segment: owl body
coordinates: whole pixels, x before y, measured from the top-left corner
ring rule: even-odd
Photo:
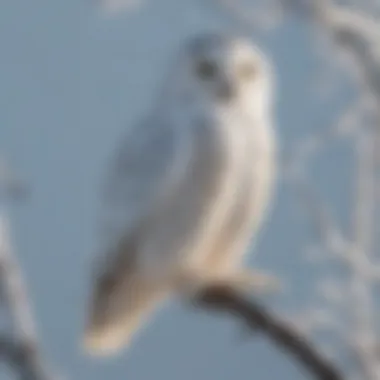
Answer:
[[[86,332],[86,346],[96,353],[110,353],[127,344],[133,334],[159,303],[180,291],[183,282],[226,277],[238,270],[251,238],[257,231],[262,221],[272,188],[275,163],[275,147],[271,119],[270,84],[260,54],[245,41],[212,35],[192,40],[185,48],[176,66],[178,80],[164,89],[162,97],[148,119],[130,132],[118,151],[109,171],[102,224],[107,236],[101,250],[102,260],[98,263],[90,314]],[[238,61],[237,56],[247,65],[253,60],[254,68],[245,67],[247,73],[257,77],[254,85],[246,84],[235,83],[233,69]],[[196,74],[206,76],[204,87],[190,78]],[[220,60],[220,65],[213,67],[211,62]]]
[[[186,121],[173,123],[173,134],[180,134],[183,141],[182,149],[177,152],[178,157],[173,160],[183,161],[182,173],[176,173],[177,178],[184,177],[176,183],[173,179],[173,186],[177,186],[177,190],[162,195],[162,200],[155,213],[149,216],[144,229],[146,236],[141,240],[140,269],[150,277],[161,276],[169,279],[171,274],[176,275],[180,272],[195,272],[201,275],[204,271],[206,276],[210,270],[215,272],[233,270],[230,264],[235,261],[234,265],[238,265],[240,261],[233,246],[219,246],[216,253],[214,247],[226,234],[230,234],[231,240],[241,240],[237,235],[251,235],[255,219],[262,214],[253,210],[258,204],[256,198],[265,195],[270,189],[270,178],[266,181],[257,181],[262,172],[271,171],[273,149],[271,137],[266,129],[261,131],[258,138],[250,120],[241,120],[232,116],[224,123],[210,119],[200,119],[195,122]],[[241,251],[239,257],[245,252]]]

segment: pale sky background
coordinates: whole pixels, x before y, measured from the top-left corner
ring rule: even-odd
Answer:
[[[142,116],[154,99],[156,87],[160,82],[170,55],[177,43],[189,35],[216,27],[227,27],[226,20],[188,1],[168,0],[146,0],[146,4],[137,10],[122,13],[113,18],[107,17],[94,7],[91,0],[4,0],[0,6],[0,151],[8,160],[17,174],[23,177],[31,187],[31,196],[28,201],[12,208],[12,235],[32,298],[43,350],[50,361],[69,379],[188,380],[269,379],[296,380],[306,378],[292,360],[275,349],[258,335],[242,339],[245,332],[238,323],[227,318],[191,310],[175,302],[164,308],[138,336],[130,350],[108,360],[97,360],[84,355],[79,344],[85,308],[89,271],[88,263],[95,248],[95,217],[100,179],[108,157],[122,133]],[[345,100],[341,95],[327,101],[319,98],[315,90],[317,58],[309,49],[310,42],[304,27],[293,21],[260,41],[275,63],[278,80],[276,115],[278,133],[283,146],[332,120]],[[302,253],[311,240],[304,215],[294,205],[294,197],[287,186],[280,185],[273,210],[256,248],[257,256],[247,259],[251,266],[255,263],[292,282],[289,293],[267,301],[274,307],[290,312],[312,304],[313,279],[322,272],[302,259]],[[313,174],[322,192],[328,194],[342,220],[346,220],[344,192],[349,178],[346,147],[333,146],[313,167]]]

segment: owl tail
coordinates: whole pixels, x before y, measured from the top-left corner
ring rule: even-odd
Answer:
[[[168,294],[168,289],[155,283],[154,284],[140,278],[132,278],[119,284],[113,277],[105,276],[98,280],[91,311],[85,328],[84,341],[84,345],[87,352],[93,355],[106,356],[113,354],[129,344],[134,334],[146,321],[157,305],[165,299]]]

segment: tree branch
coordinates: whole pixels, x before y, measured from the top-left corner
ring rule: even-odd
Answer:
[[[21,342],[17,343],[13,337],[5,335],[0,335],[0,359],[8,365],[14,372],[18,374],[21,380],[39,380],[48,379],[37,352],[33,345],[26,345],[25,342]]]
[[[316,348],[288,323],[279,319],[263,307],[253,300],[249,300],[227,285],[214,285],[208,287],[200,292],[195,299],[195,304],[203,308],[228,313],[241,319],[248,327],[254,331],[260,331],[268,337],[275,344],[288,353],[293,355],[300,364],[318,379],[323,380],[344,380],[343,376],[337,368],[318,352]]]
[[[0,306],[1,310],[10,320],[12,334],[0,334],[0,359],[7,363],[18,375],[21,380],[57,380],[58,378],[51,370],[42,355],[38,342],[38,338],[33,316],[32,308],[29,302],[29,297],[20,267],[11,246],[9,227],[9,223],[4,210],[0,209]],[[0,161],[0,206],[4,206],[10,198],[19,198],[19,196],[24,194],[22,182],[18,181],[11,175],[2,161]]]

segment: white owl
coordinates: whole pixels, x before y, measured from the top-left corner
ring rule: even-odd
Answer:
[[[177,294],[191,284],[218,281],[259,284],[266,275],[242,270],[242,258],[263,219],[273,186],[275,163],[274,132],[272,128],[272,77],[269,64],[261,52],[246,39],[210,33],[193,38],[182,48],[170,71],[157,103],[143,122],[132,129],[122,142],[108,175],[102,223],[106,238],[101,250],[101,260],[97,261],[93,293],[84,339],[87,349],[94,354],[109,354],[128,344],[133,334],[158,304],[172,295]]]

